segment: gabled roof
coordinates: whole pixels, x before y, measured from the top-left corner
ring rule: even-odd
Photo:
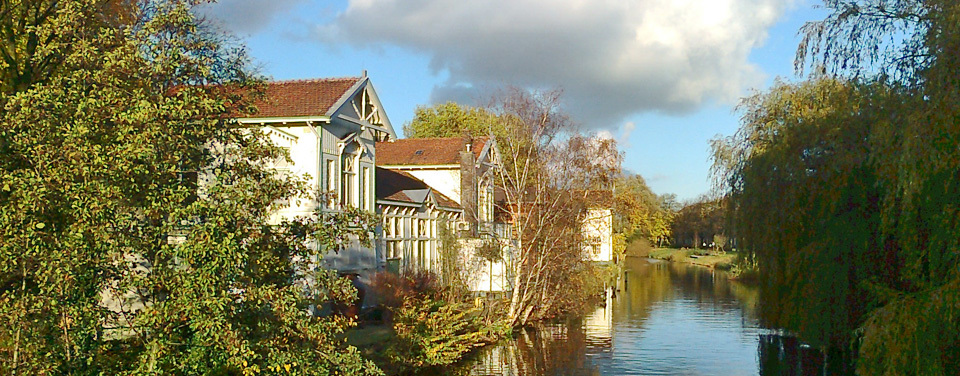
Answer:
[[[421,180],[406,172],[376,167],[376,199],[382,200],[409,203],[420,205],[430,200],[431,197],[439,207],[450,209],[462,209],[458,203],[439,192],[434,190],[428,185]]]
[[[253,116],[260,117],[289,117],[312,116],[326,116],[336,109],[335,104],[342,103],[345,98],[354,92],[353,88],[361,81],[363,77],[350,77],[346,78],[327,78],[266,82],[263,98],[256,100],[255,104],[260,111]]]
[[[452,137],[448,138],[411,138],[385,142],[377,142],[376,147],[377,152],[376,161],[378,165],[394,166],[407,165],[451,165],[460,163],[460,152],[465,150],[467,139],[460,137]],[[471,149],[478,160],[490,137],[478,137],[472,139]]]

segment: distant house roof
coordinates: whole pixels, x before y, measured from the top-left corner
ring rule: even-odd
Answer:
[[[394,166],[405,165],[448,165],[460,163],[460,151],[465,150],[465,139],[460,137],[453,137],[449,138],[428,138],[402,139],[385,142],[377,142],[376,147],[376,161],[378,165]],[[489,140],[488,137],[473,138],[471,148],[475,156],[479,158],[484,147]]]
[[[591,190],[583,193],[586,201],[591,208],[600,209],[607,209],[612,208],[614,204],[613,191],[609,190]]]
[[[439,192],[434,190],[428,185],[421,180],[406,172],[376,167],[376,198],[379,200],[384,200],[417,204],[423,204],[432,195],[438,206],[451,209],[462,209],[458,203]]]
[[[323,116],[329,114],[335,105],[344,97],[353,93],[349,90],[360,81],[363,77],[350,77],[348,78],[325,78],[283,81],[275,81],[266,83],[263,97],[254,102],[260,112],[252,116],[267,118],[274,117]]]

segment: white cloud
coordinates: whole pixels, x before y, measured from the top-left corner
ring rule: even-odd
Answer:
[[[761,82],[763,74],[747,60],[750,51],[764,40],[767,30],[794,0],[501,0],[475,1],[452,0],[353,0],[332,22],[319,27],[319,34],[324,41],[346,42],[358,46],[398,45],[426,54],[431,57],[431,68],[436,72],[449,71],[449,82],[434,89],[433,100],[464,99],[472,89],[510,84],[539,88],[564,87],[570,111],[586,126],[612,129],[626,116],[643,111],[686,113],[709,101],[732,101],[743,94],[745,89]]]
[[[287,13],[296,6],[308,0],[221,0],[215,3],[202,5],[201,12],[207,16],[211,16],[227,29],[240,34],[251,34],[260,31],[269,24],[277,17]]]
[[[636,127],[636,123],[632,122],[627,122],[620,127],[620,135],[618,139],[619,143],[623,145],[629,145],[629,139],[632,133]]]

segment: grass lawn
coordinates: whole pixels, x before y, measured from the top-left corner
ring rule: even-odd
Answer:
[[[713,268],[720,270],[728,270],[733,267],[737,257],[736,253],[730,252],[718,252],[710,250],[692,249],[660,248],[656,248],[649,252],[648,257],[656,259],[693,264]]]

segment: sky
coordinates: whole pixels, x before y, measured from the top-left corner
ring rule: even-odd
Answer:
[[[537,89],[563,89],[566,109],[585,130],[616,139],[624,155],[624,170],[642,175],[655,193],[676,194],[681,203],[710,192],[710,139],[733,134],[740,124],[735,108],[741,98],[769,87],[776,77],[797,80],[792,63],[799,40],[798,30],[805,22],[823,19],[825,12],[815,8],[816,0],[223,0],[203,10],[210,18],[238,36],[262,74],[276,80],[358,76],[366,70],[390,120],[398,132],[413,117],[416,107],[451,101],[469,105],[479,105],[492,90],[508,85]]]

